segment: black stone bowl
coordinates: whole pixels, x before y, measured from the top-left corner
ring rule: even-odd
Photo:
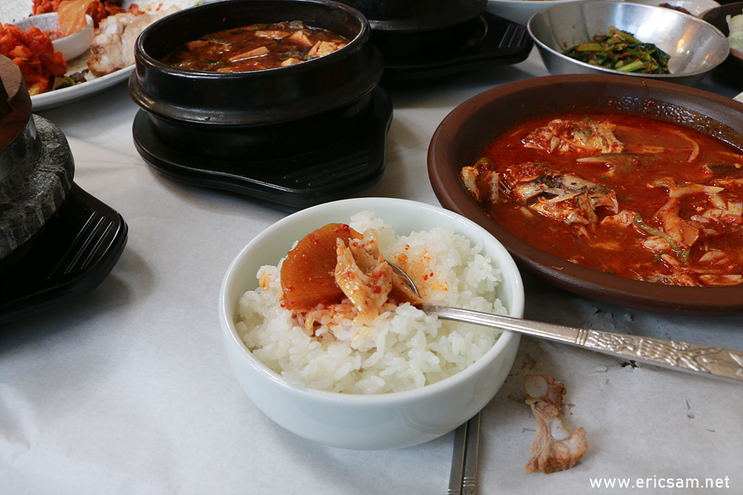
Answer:
[[[346,5],[327,0],[233,0],[202,5],[170,15],[152,24],[138,38],[135,48],[136,70],[129,79],[130,94],[151,120],[153,132],[168,146],[200,156],[251,159],[290,156],[331,144],[354,130],[369,114],[372,108],[372,92],[379,82],[384,68],[382,56],[370,41],[371,30],[365,17],[358,11]],[[326,56],[290,66],[259,71],[224,73],[186,70],[167,65],[159,60],[186,42],[217,31],[258,23],[301,20],[307,25],[330,30],[351,40],[346,47]]]
[[[412,31],[435,30],[447,28],[470,21],[486,11],[488,0],[338,0],[360,11],[369,21],[372,28],[376,31]]]
[[[487,0],[338,0],[360,11],[368,20],[373,31],[372,37],[374,43],[380,50],[387,65],[396,65],[403,61],[417,60],[424,61],[449,56],[459,50],[476,29],[479,16],[485,12],[487,7]]]

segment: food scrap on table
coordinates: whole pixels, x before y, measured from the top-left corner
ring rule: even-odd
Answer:
[[[546,474],[566,470],[575,466],[587,450],[586,433],[582,427],[571,433],[565,426],[559,417],[562,410],[562,400],[566,390],[563,384],[548,375],[527,375],[524,380],[524,387],[527,393],[526,403],[530,405],[537,423],[536,440],[531,448],[532,457],[525,467],[525,472],[532,473],[540,471]]]

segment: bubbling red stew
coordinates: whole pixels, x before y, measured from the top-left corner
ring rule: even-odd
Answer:
[[[684,286],[743,286],[743,151],[690,128],[643,116],[615,113],[609,114],[573,113],[547,116],[524,124],[494,139],[477,162],[462,168],[460,175],[471,196],[494,218],[513,234],[532,245],[570,262],[623,277],[662,284]]]
[[[189,41],[163,58],[162,62],[180,68],[192,70],[222,72],[255,71],[291,65],[327,55],[345,46],[349,41],[340,35],[324,29],[306,26],[301,20],[268,24],[257,24],[235,28],[209,34],[197,40]]]

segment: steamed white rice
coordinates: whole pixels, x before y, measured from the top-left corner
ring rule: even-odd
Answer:
[[[240,320],[236,325],[239,335],[253,355],[293,385],[328,391],[356,394],[379,394],[419,388],[456,374],[474,363],[490,349],[500,335],[500,331],[485,327],[440,320],[406,303],[397,307],[395,311],[380,314],[371,326],[357,327],[348,318],[339,325],[332,324],[324,325],[312,336],[292,318],[292,312],[281,307],[279,297],[281,290],[279,266],[262,266],[257,275],[267,289],[259,288],[245,293],[239,303]],[[414,278],[423,299],[428,304],[447,305],[503,314],[508,313],[495,295],[496,287],[501,281],[501,273],[490,258],[482,254],[482,239],[475,242],[449,229],[440,227],[397,237],[390,226],[368,211],[352,216],[349,225],[360,233],[372,227],[378,231],[380,250],[387,260],[395,260],[395,255],[403,252],[428,267],[426,280]]]

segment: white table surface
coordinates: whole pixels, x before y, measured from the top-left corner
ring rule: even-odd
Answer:
[[[235,194],[185,185],[157,175],[137,154],[130,129],[137,109],[123,83],[106,92],[67,106],[39,113],[64,131],[76,160],[75,183],[122,214],[129,227],[128,243],[117,265],[100,287],[74,301],[6,324],[0,331],[0,494],[423,494],[446,494],[454,433],[419,446],[393,451],[352,451],[317,445],[282,429],[262,414],[242,391],[228,365],[222,345],[217,314],[217,294],[225,269],[239,250],[257,234],[289,211]],[[743,494],[743,389],[742,385],[645,366],[631,367],[624,360],[524,337],[512,374],[483,414],[479,494],[684,493]],[[438,123],[460,102],[490,87],[547,73],[535,50],[525,62],[465,74],[419,89],[393,90],[394,117],[388,136],[385,174],[380,182],[359,195],[397,197],[438,204],[426,176],[426,151]],[[699,318],[665,316],[599,303],[556,289],[526,274],[526,317],[564,324],[668,338],[743,350],[743,317]],[[522,377],[528,372],[548,373],[567,385],[565,421],[568,428],[586,428],[589,451],[574,469],[549,475],[523,473],[535,435],[535,420],[523,400]],[[602,478],[643,479],[643,489],[591,489],[591,483]],[[721,488],[710,490],[662,488],[688,478],[720,480]],[[727,82],[709,77],[699,87],[731,98],[741,91]]]

